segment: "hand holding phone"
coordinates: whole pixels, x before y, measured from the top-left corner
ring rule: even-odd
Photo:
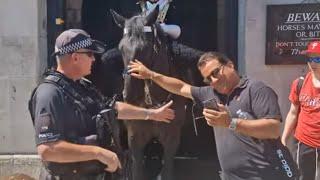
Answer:
[[[202,102],[204,108],[210,109],[214,110],[219,111],[218,103],[217,102],[215,98],[211,98],[213,99],[206,100]]]

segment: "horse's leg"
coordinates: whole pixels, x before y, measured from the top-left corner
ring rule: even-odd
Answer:
[[[161,180],[174,180],[174,157],[178,149],[180,143],[181,133],[181,128],[186,117],[185,109],[184,107],[186,100],[186,99],[178,96],[174,96],[174,103],[172,107],[175,111],[175,113],[176,117],[174,121],[168,124],[161,124],[159,129],[160,135],[160,141],[163,143],[165,151],[164,154],[164,159],[165,163],[161,173]]]
[[[131,151],[132,155],[132,172],[133,180],[148,180],[144,165],[143,164],[143,157],[144,159],[143,151],[145,146],[153,136],[152,132],[153,132],[151,124],[147,122],[143,122],[139,121],[141,122],[127,122],[128,135],[128,139],[129,147]]]
[[[178,148],[180,141],[181,127],[176,125],[166,128],[167,129],[162,132],[166,132],[165,135],[166,137],[161,138],[162,140],[161,144],[162,143],[164,147],[164,157],[163,155],[164,164],[163,168],[161,172],[161,180],[174,180],[174,157]]]

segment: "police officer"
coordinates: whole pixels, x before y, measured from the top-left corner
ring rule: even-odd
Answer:
[[[40,179],[103,179],[107,172],[110,174],[122,168],[117,154],[109,149],[99,146],[100,142],[97,136],[96,120],[99,114],[104,108],[108,108],[104,99],[90,82],[82,77],[90,74],[92,64],[95,60],[94,53],[103,53],[105,49],[102,43],[92,39],[85,31],[78,29],[69,29],[60,34],[56,40],[55,47],[55,53],[57,64],[57,69],[49,73],[45,80],[36,88],[32,94],[29,105],[29,109],[34,122],[36,143],[38,153],[46,168],[46,171],[41,172]],[[111,108],[116,111],[117,119],[141,119],[168,122],[174,118],[174,112],[168,107],[173,103],[171,102],[157,109],[146,109],[137,107],[121,102],[115,102]],[[93,171],[86,169],[91,164],[97,164],[103,165],[103,171]],[[82,169],[80,168],[81,164],[86,162],[90,163]],[[70,170],[69,165],[73,165]]]

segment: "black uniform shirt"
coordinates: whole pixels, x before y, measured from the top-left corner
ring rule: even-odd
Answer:
[[[77,103],[82,103],[79,101],[71,98],[60,88],[56,85],[51,83],[41,83],[35,93],[32,100],[33,107],[35,120],[35,127],[36,135],[35,133],[36,144],[38,145],[43,143],[52,142],[60,140],[65,140],[69,142],[78,143],[83,137],[95,134],[96,131],[95,126],[95,122],[88,113],[83,111]],[[83,89],[80,84],[69,79],[62,75],[65,80],[71,84],[69,88],[73,88],[83,96],[86,96],[84,87]],[[92,106],[91,109],[95,109]],[[91,107],[86,107],[89,109]]]
[[[287,173],[282,171],[281,165],[276,153],[280,140],[261,140],[248,136],[244,135],[224,127],[214,127],[214,132],[218,156],[222,170],[222,175],[225,180],[268,180],[272,179],[279,180]],[[226,105],[229,109],[233,118],[239,118],[240,111],[249,113],[252,116],[247,120],[264,119],[280,119],[281,117],[277,96],[273,90],[261,82],[249,79],[241,79],[240,83],[230,96],[226,96],[219,94],[210,86],[202,87],[193,87],[191,91],[192,92],[192,96],[197,104],[209,99],[216,98],[218,102]],[[292,158],[287,156],[285,161],[292,162]],[[280,145],[282,153],[284,147]]]

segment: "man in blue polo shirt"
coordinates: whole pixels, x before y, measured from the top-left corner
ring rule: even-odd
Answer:
[[[198,68],[204,78],[204,82],[211,86],[199,87],[194,87],[180,80],[173,78],[151,71],[138,61],[131,62],[129,73],[136,78],[152,80],[163,88],[171,92],[194,100],[196,103],[201,105],[209,99],[213,99],[219,103],[217,109],[203,108],[203,114],[208,125],[214,127],[215,138],[218,155],[222,170],[221,176],[223,180],[269,180],[273,179],[278,180],[294,179],[297,175],[296,167],[287,149],[280,143],[280,128],[281,116],[276,93],[272,89],[261,82],[247,78],[241,78],[234,68],[232,61],[222,54],[217,52],[207,52],[201,56],[198,64]]]

